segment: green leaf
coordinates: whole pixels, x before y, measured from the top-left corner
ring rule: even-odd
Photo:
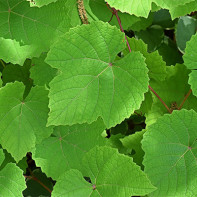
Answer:
[[[134,133],[134,134],[127,136],[121,139],[120,140],[125,148],[134,150],[136,152],[131,156],[133,157],[133,161],[140,166],[142,166],[142,161],[144,156],[144,152],[141,147],[141,140],[143,139],[143,135],[145,132],[145,130],[142,130],[142,131]]]
[[[188,84],[188,76],[189,72],[184,65],[180,65],[178,64],[175,66],[167,67],[167,75],[166,80],[161,82],[157,81],[151,81],[150,85],[153,88],[166,104],[168,107],[173,109],[173,105],[177,108],[180,106],[184,99],[186,94],[190,91],[190,87]],[[167,110],[157,97],[153,94],[153,102],[151,110],[146,114],[146,125],[148,126],[155,122],[159,117],[164,115],[165,113],[169,113]],[[197,111],[197,105],[196,107],[197,99],[197,98],[191,94],[185,102],[182,108],[190,110],[191,109],[195,109],[193,110]]]
[[[189,77],[189,84],[190,84],[194,95],[197,96],[197,85],[196,81],[197,75],[196,68],[197,70],[197,59],[196,55],[197,49],[196,44],[197,46],[197,34],[194,34],[189,42],[187,42],[187,43],[184,56],[183,55],[184,63],[188,69],[191,69],[192,71]]]
[[[144,29],[148,26],[151,25],[153,17],[152,16],[154,15],[150,14],[149,13],[149,17],[147,19],[142,17],[138,17],[134,15],[131,15],[127,13],[118,12],[118,16],[120,17],[123,29],[127,30],[128,28],[133,30],[138,31]],[[91,9],[95,16],[100,20],[105,21],[103,22],[108,22],[112,25],[116,25],[119,29],[119,25],[116,16],[115,18],[115,14],[112,18],[112,13],[107,6],[105,1],[103,0],[88,0]],[[111,18],[111,22],[110,20]]]
[[[31,58],[34,56],[38,56],[40,52],[36,46],[31,45],[27,45],[21,46],[20,43],[14,40],[9,39],[5,39],[1,37],[0,38],[0,59],[2,59],[7,63],[12,62],[10,63],[16,64],[23,65],[24,62],[26,58]],[[0,32],[1,34],[1,30],[0,28]],[[1,17],[1,12],[0,15]],[[1,5],[1,1],[0,3]],[[1,18],[0,20],[1,22]]]
[[[105,127],[102,121],[98,120],[90,125],[86,124],[80,125],[74,125],[70,127],[68,126],[63,126],[55,127],[55,136],[44,140],[42,143],[37,145],[34,158],[37,165],[41,167],[43,171],[47,174],[47,176],[51,177],[56,181],[60,175],[67,170],[73,168],[81,170],[82,166],[81,165],[81,160],[84,154],[92,148],[97,145],[105,145],[105,139],[101,135]]]
[[[151,6],[152,0],[145,0],[147,1],[139,0],[118,0],[120,1],[112,0],[105,0],[110,6],[115,8],[121,11],[121,12],[125,12],[128,13],[132,15],[133,14],[137,16],[147,17],[151,9]]]
[[[155,188],[150,182],[147,178],[144,172],[140,170],[139,166],[134,163],[130,157],[121,154],[115,149],[108,147],[96,147],[91,150],[84,156],[83,161],[84,169],[90,178],[92,183],[97,188],[92,192],[96,193],[100,193],[101,196],[125,196],[144,195],[149,193],[155,190]]]
[[[130,14],[135,14],[133,15],[147,17],[151,9],[151,5],[153,2],[155,3],[162,8],[171,9],[180,5],[184,5],[187,3],[195,1],[193,0],[178,0],[180,1],[174,0],[145,0],[147,1],[139,0],[118,0],[120,1],[112,0],[105,0],[110,6],[115,8],[121,11],[122,12],[126,12]]]
[[[0,168],[5,158],[5,156],[3,150],[4,149],[0,149]]]
[[[114,135],[112,134],[108,140],[107,138],[107,144],[105,144],[113,148],[117,148],[119,152],[120,153],[124,154],[128,155],[127,154],[131,153],[131,149],[128,148],[123,146],[122,142],[121,144],[121,139],[124,138],[124,135],[123,135],[119,133],[119,134]]]
[[[177,45],[180,51],[184,52],[186,46],[186,42],[190,40],[193,34],[194,35],[196,32],[197,24],[196,19],[193,18],[188,16],[182,16],[184,17],[180,17],[178,23],[176,27],[176,39]]]
[[[93,188],[91,184],[86,181],[85,180],[82,175],[80,171],[72,169],[63,174],[58,180],[58,181],[54,187],[54,189],[52,192],[52,197],[67,197],[86,196],[93,197]]]
[[[196,186],[197,182],[196,176],[197,166],[196,160],[197,154],[196,150],[197,146],[196,140],[197,132],[197,114],[192,110],[190,111],[182,110],[180,111],[175,111],[170,115],[168,114],[158,119],[158,121],[149,127],[147,131],[144,135],[142,142],[142,146],[145,153],[144,161],[145,171],[152,182],[158,189],[149,196],[182,197],[189,197],[197,195],[197,190]]]
[[[166,75],[166,65],[164,61],[163,61],[161,56],[159,55],[158,51],[152,52],[153,53],[148,53],[147,49],[147,45],[141,40],[137,40],[134,38],[128,38],[129,44],[130,46],[132,51],[138,51],[146,58],[145,63],[146,63],[149,70],[149,78],[161,81],[165,79]],[[128,54],[129,52],[127,48],[124,52],[124,54]]]
[[[45,61],[53,67],[58,68],[63,72],[61,74],[53,79],[50,84],[49,103],[50,110],[48,122],[48,125],[70,125],[78,123],[91,123],[101,116],[108,128],[112,127],[121,122],[132,114],[134,110],[139,108],[144,98],[144,93],[147,92],[148,82],[148,78],[146,65],[144,62],[144,57],[138,52],[134,52],[129,54],[122,59],[114,62],[116,55],[125,48],[125,40],[124,35],[115,27],[113,27],[106,23],[100,22],[93,22],[89,25],[83,25],[72,29],[62,37],[59,40],[51,49]]]
[[[163,27],[164,28],[173,28],[175,24],[175,21],[172,21],[171,16],[169,12],[169,10],[164,9],[160,9],[160,10],[154,13],[153,24],[154,25],[158,25]]]
[[[31,151],[35,144],[41,142],[42,140],[50,135],[52,131],[51,127],[46,128],[46,123],[48,111],[48,96],[47,98],[48,91],[41,87],[34,87],[26,98],[27,99],[23,100],[24,86],[20,82],[10,83],[0,89],[0,103],[4,103],[0,107],[0,142],[3,148],[5,148],[13,157],[17,162],[23,158],[26,154],[26,153]]]
[[[139,166],[132,162],[132,159],[125,155],[119,154],[117,150],[107,147],[95,147],[86,154],[83,159],[83,165],[87,175],[91,178],[91,184],[85,181],[82,176],[80,172],[75,170],[71,170],[67,172],[59,178],[53,190],[52,196],[65,196],[74,197],[79,195],[84,196],[122,196],[129,197],[135,195],[144,195],[149,193],[155,190],[155,188],[150,182],[143,171],[140,170]]]
[[[45,5],[47,5],[53,2],[56,2],[58,0],[28,0],[26,1],[30,1],[30,5],[33,6],[41,7]]]
[[[191,2],[190,2],[183,5],[180,5],[176,7],[173,7],[170,11],[172,18],[172,19],[182,16],[189,14],[192,12],[196,11],[197,9],[197,2],[196,0]]]
[[[25,86],[24,99],[27,96],[30,91],[32,87],[33,83],[32,78],[31,80],[29,76],[30,74],[29,70],[31,66],[31,60],[29,60],[27,59],[24,64],[23,66],[18,65],[8,64],[6,66],[3,70],[2,73],[3,85],[7,84],[6,83],[18,81],[23,83]]]
[[[164,36],[164,38],[163,42],[159,48],[158,51],[161,56],[168,66],[175,65],[178,63],[183,63],[182,56],[180,52],[177,48],[177,47],[176,43],[169,38],[170,37]]]
[[[142,39],[148,46],[148,52],[152,52],[156,50],[160,46],[162,42],[164,37],[164,33],[162,28],[160,26],[154,25],[150,27],[145,30],[143,30],[139,32],[135,32],[135,34],[138,39]]]
[[[32,61],[32,66],[30,72],[31,72],[30,76],[33,80],[33,83],[36,85],[43,86],[47,85],[47,87],[49,83],[57,74],[57,69],[52,68],[52,67],[44,62],[45,58],[46,58],[46,54],[42,54],[39,58],[33,58]]]
[[[4,151],[4,155],[5,155],[2,165],[0,165],[0,170],[4,168],[8,163],[13,163],[17,165],[22,171],[23,169],[24,174],[26,171],[27,166],[28,168],[27,162],[27,158],[25,157],[17,163],[16,162],[13,158],[10,153],[8,153],[5,149]]]
[[[57,1],[56,3],[52,3],[47,6],[43,6],[42,8],[33,7],[33,8],[29,6],[29,2],[25,0],[0,0],[0,24],[2,24],[0,31],[0,37],[4,37],[6,39],[11,39],[20,42],[20,45],[30,45],[39,50],[39,52],[43,51],[48,50],[50,46],[54,41],[57,35],[63,34],[57,30],[57,28],[62,20],[67,16],[67,12],[64,12],[65,6],[65,1]],[[15,53],[15,47],[10,45],[10,50],[14,50],[13,54],[17,55],[18,51],[17,49]],[[25,49],[24,48],[20,54],[24,55],[23,53]],[[15,43],[12,42],[12,45],[15,45]]]
[[[8,164],[0,171],[0,183],[1,187],[0,192],[0,196],[5,197],[22,197],[22,191],[26,188],[25,179],[24,179],[22,170],[21,170],[14,164],[10,164],[12,163]]]

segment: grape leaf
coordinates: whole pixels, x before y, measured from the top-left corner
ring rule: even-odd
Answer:
[[[10,39],[18,41],[22,45],[32,45],[38,49],[39,49],[39,52],[50,49],[48,48],[54,41],[57,35],[60,35],[64,32],[58,32],[57,28],[62,20],[67,17],[67,12],[64,12],[65,6],[65,1],[57,1],[56,3],[52,3],[47,6],[44,6],[40,8],[34,7],[30,7],[29,3],[25,0],[0,0],[0,24],[2,24],[0,30],[0,37],[4,37],[6,39]],[[15,50],[13,46],[11,46],[9,50]],[[22,56],[24,54],[21,52]],[[25,53],[24,49],[23,50]]]
[[[0,183],[1,187],[0,192],[0,196],[5,197],[23,197],[22,192],[26,187],[25,180],[23,176],[23,171],[21,170],[14,164],[8,163],[0,172],[0,178],[1,176]]]
[[[74,197],[83,194],[83,196],[122,196],[129,197],[132,195],[144,195],[149,193],[155,190],[155,188],[150,182],[147,178],[144,172],[140,170],[139,166],[132,162],[132,160],[130,157],[117,153],[119,152],[115,149],[107,147],[96,147],[86,153],[83,159],[83,165],[86,172],[91,180],[91,184],[87,182],[83,179],[82,174],[78,171],[74,170],[70,170],[60,177],[54,187],[54,191],[52,192],[52,196],[65,196]]]
[[[1,37],[0,38],[0,59],[2,59],[7,63],[12,62],[10,63],[16,64],[23,65],[24,62],[26,58],[31,58],[34,56],[39,56],[39,52],[37,47],[32,45],[27,45],[21,46],[17,41],[9,39],[5,39]]]
[[[188,76],[189,72],[184,65],[177,64],[176,66],[167,67],[167,75],[166,80],[161,82],[157,81],[157,82],[152,80],[150,83],[151,86],[163,100],[167,105],[170,109],[175,104],[177,109],[180,106],[183,101],[185,96],[188,92],[190,90],[190,86],[188,84]],[[153,93],[153,102],[151,110],[146,113],[146,123],[147,127],[155,122],[158,118],[166,113],[169,113],[162,103],[159,100]],[[182,108],[188,109],[193,109],[197,112],[197,105],[196,107],[197,98],[191,94],[185,102]]]
[[[173,7],[170,11],[172,18],[172,19],[182,16],[189,14],[192,12],[197,10],[197,2],[196,0],[191,2],[190,2],[183,5],[180,5],[176,7]]]
[[[100,22],[93,22],[89,25],[83,25],[72,29],[62,37],[59,40],[56,44],[52,46],[45,61],[53,67],[59,69],[63,72],[53,79],[50,84],[49,103],[50,111],[47,125],[70,125],[78,123],[91,123],[101,116],[108,128],[114,126],[122,121],[133,113],[135,109],[138,109],[144,98],[144,93],[147,92],[148,82],[148,70],[144,61],[144,57],[138,52],[134,52],[129,54],[122,59],[114,62],[116,55],[125,48],[125,43],[124,34],[119,31],[116,27],[113,27],[106,23]]]
[[[29,95],[23,101],[24,86],[22,83],[16,82],[14,83],[9,83],[5,86],[0,89],[0,103],[4,103],[0,107],[0,142],[3,148],[5,148],[13,157],[17,162],[23,158],[27,152],[32,150],[35,145],[35,140],[37,144],[50,135],[52,131],[51,127],[46,128],[46,123],[48,111],[48,96],[47,98],[48,91],[41,87],[33,87]]]
[[[47,174],[47,176],[51,177],[56,181],[60,175],[67,170],[73,168],[81,170],[81,160],[83,156],[86,152],[92,148],[97,145],[105,145],[105,139],[101,137],[101,134],[105,128],[104,124],[100,119],[90,125],[86,124],[80,125],[74,125],[70,127],[66,126],[62,126],[56,127],[54,132],[55,136],[44,140],[42,143],[37,145],[34,158],[37,165],[41,167],[43,171]]]
[[[142,147],[145,152],[144,162],[143,163],[145,167],[145,171],[152,182],[158,189],[149,196],[163,196],[168,197],[172,196],[177,197],[189,197],[197,195],[197,187],[196,189],[197,180],[196,176],[197,166],[196,159],[197,161],[197,145],[196,141],[197,131],[197,114],[192,110],[188,111],[184,109],[180,111],[174,111],[171,115],[167,114],[160,118],[153,124],[149,127],[147,131],[144,135],[142,142]]]
[[[157,25],[154,25],[150,27],[145,30],[143,30],[139,32],[135,32],[135,34],[138,39],[142,39],[148,46],[148,52],[152,52],[156,50],[161,44],[163,40],[164,36],[163,28]]]
[[[146,63],[149,70],[149,78],[161,81],[165,79],[166,75],[166,65],[164,61],[163,61],[161,56],[159,55],[158,51],[155,51],[151,53],[148,53],[147,49],[147,45],[141,40],[137,40],[134,38],[128,38],[129,43],[132,51],[137,51],[141,52],[146,59],[145,62]],[[124,55],[128,54],[129,52],[127,48],[124,52]]]
[[[187,43],[184,56],[183,55],[184,62],[188,69],[191,69],[192,71],[189,76],[189,84],[190,84],[194,95],[197,96],[197,84],[196,80],[197,76],[197,70],[196,72],[197,66],[197,59],[196,55],[197,49],[196,47],[197,43],[197,34],[194,34],[189,42],[187,42]]]
[[[39,58],[33,58],[32,61],[32,66],[30,72],[31,72],[30,76],[33,80],[33,84],[41,86],[48,85],[51,80],[57,75],[57,69],[51,68],[51,66],[45,63],[44,60],[46,58],[46,54],[42,54]]]
[[[134,150],[136,152],[131,156],[133,157],[133,161],[140,166],[142,166],[142,161],[144,156],[144,152],[141,147],[141,140],[143,139],[143,135],[145,132],[145,130],[142,130],[142,131],[134,133],[135,134],[130,135],[120,139],[120,140],[122,143],[122,144],[125,148]]]
[[[184,52],[186,46],[186,42],[190,40],[193,34],[194,35],[196,32],[197,24],[196,19],[193,18],[188,16],[183,16],[179,18],[178,23],[176,27],[176,39],[177,45],[180,51]]]
[[[71,169],[65,173],[60,177],[59,177],[58,181],[54,187],[54,189],[52,192],[52,197],[63,197],[68,196],[66,197],[84,196],[88,196],[90,197],[94,195],[92,195],[93,189],[92,185],[85,180],[82,175],[80,171],[73,169]]]
[[[190,2],[195,1],[193,0],[178,0],[180,1],[174,0],[145,0],[147,1],[139,0],[118,0],[120,1],[112,0],[105,0],[110,6],[115,8],[121,11],[122,12],[126,12],[130,14],[133,14],[137,16],[147,17],[151,9],[151,5],[153,2],[157,4],[158,6],[162,8],[171,9],[180,5],[183,5]]]
[[[153,17],[152,16],[150,13],[148,19],[140,17],[136,17],[135,15],[131,15],[127,13],[125,13],[119,12],[118,15],[120,18],[123,29],[127,30],[128,28],[133,30],[138,31],[142,29],[146,29],[152,22]],[[105,1],[103,0],[88,0],[91,9],[95,16],[100,20],[101,20],[105,22],[109,22],[112,25],[116,25],[119,29],[119,25],[117,20],[115,16],[112,17],[112,13],[110,10],[107,6]],[[111,18],[111,22],[110,20]]]
[[[26,1],[30,1],[30,5],[33,6],[41,7],[45,5],[47,5],[53,2],[56,2],[58,0],[28,0]]]

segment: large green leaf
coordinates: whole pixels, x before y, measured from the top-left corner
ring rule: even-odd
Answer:
[[[48,50],[50,45],[55,40],[56,36],[62,33],[57,30],[58,26],[63,19],[67,17],[67,12],[64,12],[65,6],[65,1],[57,1],[56,3],[52,3],[47,6],[43,6],[42,8],[30,7],[29,2],[25,0],[0,0],[0,22],[1,26],[0,31],[0,37],[4,37],[6,39],[10,39],[18,41],[22,45],[32,45],[39,49],[39,51]],[[10,50],[18,50],[14,48],[10,45]],[[24,56],[23,52],[25,53],[24,49],[20,52]],[[13,45],[17,43],[13,43]]]
[[[93,197],[98,196],[106,196],[104,197],[113,196],[120,196],[129,197],[135,195],[145,195],[155,190],[155,188],[150,182],[144,172],[140,170],[139,166],[134,163],[130,157],[121,154],[115,149],[107,147],[96,147],[91,150],[84,156],[83,163],[84,169],[91,180],[91,184],[87,182],[83,179],[82,175],[79,171],[73,170],[67,172],[60,177],[57,182],[52,193],[53,197],[59,196],[62,197],[67,196],[71,197],[82,196],[89,196]]]
[[[145,171],[152,182],[158,189],[150,195],[156,197],[160,196],[171,197],[171,196],[178,197],[188,197],[197,196],[197,187],[196,189],[197,181],[196,173],[197,171],[197,143],[196,139],[197,133],[197,114],[192,110],[190,111],[182,110],[180,111],[174,111],[171,115],[167,114],[162,117],[154,124],[149,127],[147,131],[144,135],[142,142],[142,146],[145,153],[144,161]]]
[[[60,38],[58,42],[52,46],[51,50],[48,54],[46,61],[49,64],[53,67],[58,68],[63,72],[51,81],[49,97],[50,99],[49,106],[51,110],[49,114],[48,125],[71,125],[77,123],[82,123],[86,122],[91,123],[101,116],[108,128],[114,126],[122,121],[133,113],[135,109],[138,109],[144,98],[144,94],[147,90],[148,84],[148,70],[144,61],[144,57],[138,52],[134,52],[129,54],[122,59],[114,62],[116,55],[125,48],[125,41],[124,34],[119,31],[116,27],[113,27],[106,23],[100,22],[93,22],[89,25],[83,25],[79,27],[73,28],[64,36]]]
[[[106,2],[110,4],[111,7],[114,7],[119,10],[123,12],[128,12],[126,13],[137,15],[135,16],[140,16],[147,17],[151,9],[151,5],[153,2],[155,3],[162,8],[171,9],[180,5],[183,5],[190,2],[195,1],[193,0],[178,0],[180,1],[174,0],[145,0],[147,1],[141,0],[118,0],[120,1],[112,0],[105,0]]]
[[[197,74],[197,70],[196,72],[197,66],[197,59],[196,55],[197,49],[197,34],[195,34],[187,44],[186,46],[184,58],[184,62],[188,69],[191,69],[192,71],[189,78],[189,84],[190,84],[194,95],[197,96],[197,80],[196,82]]]
[[[8,164],[0,171],[0,185],[1,187],[0,192],[0,196],[3,197],[22,197],[22,191],[26,188],[25,179],[24,179],[22,170],[21,170],[14,164],[10,164],[12,163]]]
[[[24,90],[25,88],[23,84],[18,82],[14,83],[8,83],[4,88],[3,86],[0,90],[0,142],[3,148],[5,148],[13,157],[17,162],[25,156],[27,152],[31,151],[35,144],[40,142],[51,134],[52,130],[50,127],[46,128],[47,115],[49,111],[48,106],[48,91],[41,87],[34,87],[24,101],[23,96]]]
[[[67,170],[73,168],[81,170],[82,166],[81,165],[81,160],[84,154],[92,148],[97,145],[105,145],[105,139],[101,135],[105,128],[104,123],[100,120],[89,125],[88,124],[78,125],[74,125],[70,127],[68,126],[60,126],[55,128],[54,136],[44,140],[42,143],[36,146],[35,156],[34,158],[38,167],[39,165],[45,173],[50,177],[57,180],[60,175]]]

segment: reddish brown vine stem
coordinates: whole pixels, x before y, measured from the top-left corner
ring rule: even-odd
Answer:
[[[119,25],[120,26],[120,30],[124,33],[124,30],[122,26],[121,21],[118,15],[118,11],[114,8],[112,8],[113,13],[116,17]],[[127,38],[125,34],[125,39],[127,43],[127,46],[129,50],[130,53],[131,51],[131,49]]]
[[[173,113],[172,112],[166,104],[160,97],[153,89],[150,85],[148,86],[149,88],[161,102],[165,107],[168,111],[169,113]],[[120,25],[120,29],[124,34],[124,30],[122,26],[121,21],[118,15],[118,11],[114,8],[112,8],[113,13],[116,17],[118,21],[119,27]],[[127,43],[127,46],[129,50],[130,53],[131,51],[131,49],[127,38],[125,34],[125,39]]]
[[[34,176],[32,175],[33,176],[28,176],[24,175],[25,178],[32,179],[37,182],[49,192],[51,193],[52,191],[38,179]]]
[[[192,91],[191,89],[190,89],[184,98],[178,109],[179,111],[181,109],[187,99],[190,95]]]
[[[161,102],[165,107],[168,111],[169,113],[173,113],[172,112],[166,104],[161,98],[153,89],[150,85],[148,87],[155,95]]]

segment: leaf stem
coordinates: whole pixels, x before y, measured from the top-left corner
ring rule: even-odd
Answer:
[[[148,87],[155,95],[161,102],[163,104],[170,114],[172,113],[172,112],[166,104],[161,98],[154,90],[150,85]]]
[[[178,109],[179,111],[181,109],[187,99],[190,95],[192,91],[191,89],[190,89],[184,98]]]
[[[4,68],[5,68],[5,66],[4,62],[0,59],[0,61]]]
[[[32,179],[37,182],[49,192],[51,193],[52,191],[45,185],[36,177],[34,175],[30,176],[28,176],[24,175],[25,178]]]
[[[113,12],[113,13],[116,17],[119,25],[120,26],[120,30],[124,33],[125,33],[121,23],[121,21],[118,15],[118,11],[114,8],[112,8]],[[125,34],[125,39],[127,43],[127,46],[129,50],[130,53],[131,51],[131,49],[127,38]]]
[[[166,104],[161,98],[153,89],[150,85],[148,87],[156,96],[161,102],[163,104],[170,114],[172,113],[172,112]],[[122,32],[124,33],[124,30],[122,26],[121,21],[118,15],[118,11],[114,8],[113,9],[112,7],[113,13],[116,17],[118,21],[118,23]],[[130,53],[131,51],[131,49],[127,38],[125,34],[125,39],[127,43],[127,46],[129,50]]]

